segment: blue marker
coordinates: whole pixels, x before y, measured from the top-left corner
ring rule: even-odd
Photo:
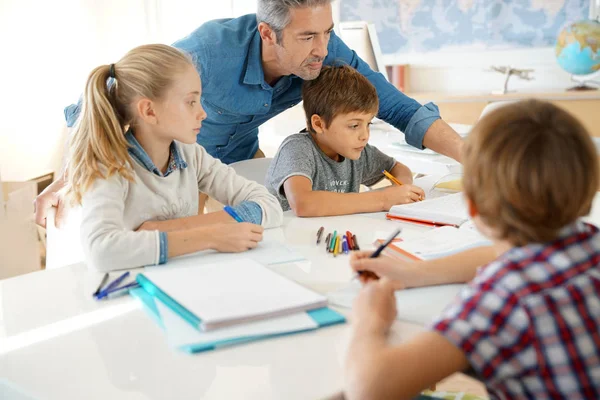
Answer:
[[[98,298],[103,297],[110,291],[118,286],[130,273],[131,272],[127,271],[120,276],[115,280],[108,285],[105,289],[100,291],[96,296]]]
[[[119,297],[125,295],[129,293],[129,289],[140,287],[139,283],[135,282],[133,282],[126,285],[112,289],[109,291],[103,292],[99,294],[96,298],[96,300],[106,299],[110,299],[115,297]]]
[[[224,209],[225,213],[226,212],[233,218],[238,222],[240,223],[244,222],[236,212],[229,206],[225,206]]]

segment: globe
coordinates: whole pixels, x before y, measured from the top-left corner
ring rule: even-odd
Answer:
[[[566,71],[574,75],[588,75],[600,71],[600,22],[593,20],[585,20],[576,22],[565,28],[561,31],[558,37],[555,49],[558,64]]]

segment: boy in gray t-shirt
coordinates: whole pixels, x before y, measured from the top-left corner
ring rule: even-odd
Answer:
[[[308,128],[285,139],[274,158],[267,174],[266,185],[269,191],[277,197],[284,211],[291,209],[299,216],[316,216],[339,215],[363,212],[387,211],[394,205],[418,201],[424,198],[423,190],[412,185],[412,173],[407,167],[368,144],[370,122],[376,115],[378,108],[377,92],[370,82],[350,66],[323,67],[319,78],[304,83],[302,94]],[[380,190],[359,193],[360,184],[371,186],[383,179],[382,170],[387,170],[403,184],[390,186]]]

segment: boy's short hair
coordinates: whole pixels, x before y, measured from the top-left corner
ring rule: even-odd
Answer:
[[[466,196],[473,202],[483,222],[495,231],[498,239],[507,240],[517,246],[551,241],[556,238],[560,229],[590,212],[593,199],[599,185],[599,165],[595,147],[589,134],[579,121],[566,111],[550,103],[536,100],[527,100],[502,107],[485,116],[473,129],[466,143],[464,155],[464,188]]]
[[[339,115],[354,112],[376,113],[379,107],[379,102],[376,89],[364,76],[355,69],[346,65],[328,66],[323,67],[320,74],[316,79],[304,82],[302,89],[302,98],[309,132],[315,133],[311,121],[312,115],[317,114],[324,120],[325,127],[329,127],[334,118]]]

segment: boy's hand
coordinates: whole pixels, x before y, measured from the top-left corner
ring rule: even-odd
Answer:
[[[395,259],[382,255],[376,258],[370,258],[372,252],[368,251],[363,251],[359,252],[352,252],[350,260],[350,266],[355,271],[367,271],[372,273],[379,277],[386,278],[393,282],[393,286],[396,291],[404,288],[418,286],[418,276],[420,271],[418,267],[417,263],[404,261]],[[366,283],[372,279],[372,274],[362,274],[358,277],[364,285]]]
[[[258,243],[262,241],[264,228],[259,225],[248,223],[241,223],[235,224],[225,223],[212,225],[202,228],[207,229],[210,235],[210,248],[214,249],[221,252],[243,252],[257,247]]]
[[[384,211],[388,211],[394,205],[411,203],[423,200],[425,199],[425,192],[419,187],[409,184],[405,184],[400,186],[394,185],[384,188],[382,191],[384,198]]]
[[[389,329],[397,313],[394,289],[391,283],[387,278],[368,282],[361,290],[353,305],[353,315],[352,322],[356,330],[361,331],[367,331],[378,334],[385,334]]]

